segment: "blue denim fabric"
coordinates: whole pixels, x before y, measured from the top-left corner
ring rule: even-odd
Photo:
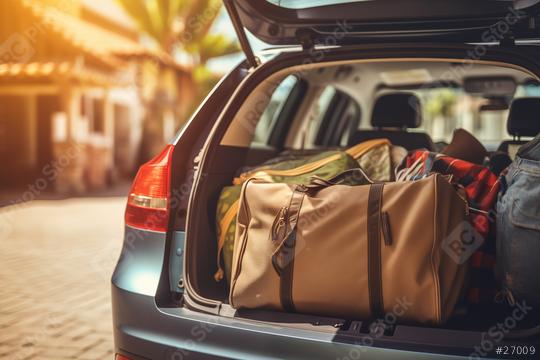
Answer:
[[[523,299],[530,303],[540,304],[540,134],[534,139],[521,147],[513,163],[509,166],[507,174],[501,178],[502,186],[497,205],[497,268],[502,281],[503,289],[509,290],[516,299]]]

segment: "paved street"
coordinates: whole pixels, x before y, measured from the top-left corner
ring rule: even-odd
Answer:
[[[122,221],[125,202],[124,197],[102,197],[59,200],[33,201],[25,204],[0,208],[0,359],[113,359],[109,278],[120,250],[123,228]]]

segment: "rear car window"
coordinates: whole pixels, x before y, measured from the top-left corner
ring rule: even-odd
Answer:
[[[320,93],[311,110],[305,137],[303,143],[303,148],[317,148],[346,146],[350,133],[357,129],[360,121],[361,110],[358,102],[349,95],[331,85],[327,85]]]
[[[316,138],[324,118],[328,111],[331,103],[338,91],[332,86],[326,86],[322,91],[318,99],[314,104],[309,121],[307,132],[305,139],[305,144],[310,145],[316,145]]]
[[[327,6],[343,4],[367,2],[366,0],[266,0],[268,2],[281,7],[291,9],[305,9],[322,6]],[[506,3],[508,6],[513,4],[513,0],[488,0],[483,2],[486,3],[486,9],[492,8],[495,6],[502,6]],[[416,1],[408,1],[412,5],[416,5],[413,3],[422,4],[422,1],[425,1],[427,7],[429,5],[429,1],[423,0]],[[368,2],[378,2],[384,4],[384,0],[371,0]],[[490,1],[494,4],[490,4],[489,1]],[[453,0],[446,0],[451,1]]]
[[[290,75],[283,80],[275,89],[267,106],[263,111],[255,129],[255,133],[251,145],[254,146],[265,146],[269,145],[269,141],[272,133],[281,114],[284,109],[284,106],[292,91],[299,81],[296,76]]]

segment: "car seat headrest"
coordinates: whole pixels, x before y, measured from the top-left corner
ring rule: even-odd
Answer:
[[[371,126],[379,128],[388,127],[411,128],[418,128],[421,124],[422,118],[421,105],[420,100],[415,94],[407,92],[401,92],[399,93],[393,93],[382,95],[376,100],[373,110],[371,121]]]
[[[540,131],[540,98],[534,98],[530,97],[528,98],[519,98],[512,101],[507,122],[507,130],[510,135],[517,136],[535,137]]]

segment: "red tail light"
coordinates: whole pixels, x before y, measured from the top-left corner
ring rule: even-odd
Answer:
[[[130,226],[147,230],[166,232],[169,218],[170,172],[173,149],[174,145],[167,145],[161,153],[151,160],[140,167],[133,183],[128,199],[125,215],[125,223]]]
[[[115,356],[115,360],[133,360],[130,358],[120,354],[116,354]]]

